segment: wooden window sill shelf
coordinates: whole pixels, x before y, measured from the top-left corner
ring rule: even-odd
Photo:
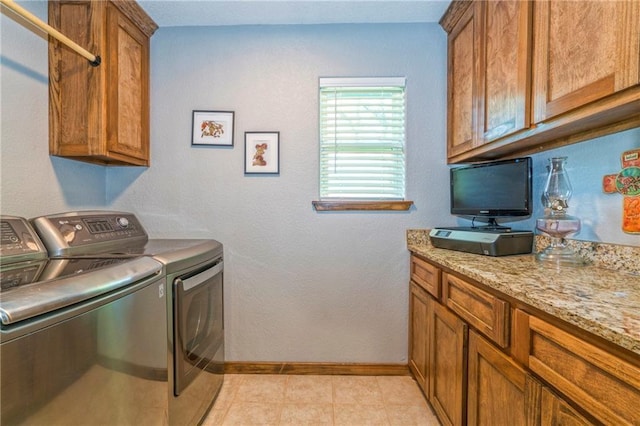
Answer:
[[[316,211],[406,211],[410,209],[413,204],[413,201],[312,201],[313,206]]]

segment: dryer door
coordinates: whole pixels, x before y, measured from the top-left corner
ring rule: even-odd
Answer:
[[[223,344],[223,263],[221,258],[211,264],[194,272],[175,279],[173,283],[174,297],[174,393],[177,397],[197,376],[200,372],[210,367],[218,350]]]

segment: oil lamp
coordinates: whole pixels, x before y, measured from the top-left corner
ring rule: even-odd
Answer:
[[[543,217],[536,220],[536,229],[550,237],[551,241],[549,246],[536,254],[536,260],[544,262],[567,265],[579,265],[585,262],[570,248],[566,244],[565,237],[579,232],[581,228],[580,219],[567,214],[568,202],[572,194],[572,188],[565,168],[567,157],[555,157],[549,159],[549,172],[542,197],[542,201],[545,208],[545,213]]]

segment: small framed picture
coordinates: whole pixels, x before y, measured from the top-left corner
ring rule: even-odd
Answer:
[[[245,174],[279,174],[279,132],[245,132]]]
[[[234,120],[234,111],[208,111],[194,110],[192,124],[192,145],[221,146],[233,146]]]

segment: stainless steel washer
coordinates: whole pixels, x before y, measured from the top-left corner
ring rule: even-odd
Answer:
[[[162,264],[149,257],[120,259],[100,258],[46,260],[46,251],[35,242],[39,239],[24,219],[2,216],[1,287],[0,299],[0,424],[139,424],[142,420],[157,424],[165,423],[167,400],[166,308],[165,285]],[[24,257],[33,253],[33,260]]]

